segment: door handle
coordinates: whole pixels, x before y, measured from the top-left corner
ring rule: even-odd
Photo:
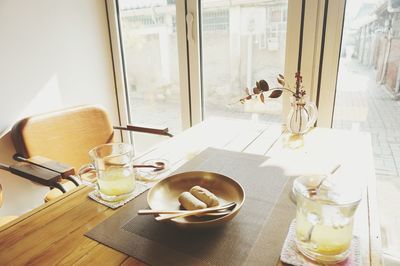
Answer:
[[[194,43],[193,30],[193,24],[194,18],[193,13],[188,13],[186,16],[187,30],[188,28],[187,35],[187,39],[191,44]]]

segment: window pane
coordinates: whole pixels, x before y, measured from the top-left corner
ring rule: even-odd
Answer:
[[[383,248],[384,253],[395,254],[400,254],[400,230],[398,224],[400,220],[400,210],[397,205],[393,203],[393,198],[398,197],[400,192],[400,105],[398,100],[400,93],[400,10],[399,1],[347,1],[341,53],[337,85],[333,124],[334,128],[357,130],[371,133],[377,183],[377,197],[379,206]]]
[[[281,121],[282,103],[282,98],[266,100],[265,105],[258,99],[248,101],[243,105],[236,102],[244,96],[246,86],[251,90],[255,86],[256,80],[265,79],[271,87],[278,86],[276,79],[277,75],[283,73],[285,57],[286,24],[287,10],[287,1],[278,0],[272,1],[223,1],[209,0],[201,2],[202,68],[203,80],[204,114],[206,119],[213,116],[243,118],[251,117],[265,121]]]
[[[119,0],[120,21],[123,47],[123,52],[126,68],[126,76],[131,118],[133,124],[154,125],[169,127],[170,131],[174,133],[181,131],[181,120],[178,59],[176,24],[176,12],[175,1],[147,0]]]

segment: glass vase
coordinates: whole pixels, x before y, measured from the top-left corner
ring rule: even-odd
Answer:
[[[316,122],[318,113],[316,105],[312,102],[308,101],[301,97],[291,97],[290,101],[291,103],[291,107],[287,119],[287,129],[293,134],[303,134],[307,132],[314,124]]]

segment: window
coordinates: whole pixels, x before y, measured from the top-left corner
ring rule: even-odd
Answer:
[[[119,16],[126,77],[126,89],[129,105],[129,111],[131,119],[135,124],[166,127],[175,134],[182,130],[180,103],[180,93],[177,36],[176,25],[176,9],[174,1],[119,1]],[[144,143],[143,136],[137,135],[142,140],[137,143]]]
[[[123,71],[125,83],[119,95],[125,95],[126,99],[120,99],[120,106],[125,106],[128,116],[127,121],[135,124],[154,125],[168,127],[173,134],[202,120],[217,116],[260,120],[266,122],[281,121],[282,99],[272,99],[265,105],[260,102],[241,104],[237,102],[247,87],[251,90],[257,80],[264,79],[272,86],[276,85],[276,74],[284,73],[285,61],[285,51],[288,4],[288,0],[273,0],[266,3],[253,0],[245,2],[202,1],[128,0],[121,0],[108,4],[114,7],[121,46],[120,52],[123,57]],[[147,143],[143,136],[135,135],[134,138],[141,138],[134,143]],[[143,148],[147,148],[154,140],[150,140]]]
[[[261,120],[265,122],[280,121],[282,110],[282,98],[268,100],[268,104],[264,104],[259,101],[248,101],[244,105],[236,103],[244,94],[246,88],[252,90],[257,80],[264,79],[272,86],[276,86],[276,75],[284,72],[286,29],[279,31],[279,24],[282,20],[282,11],[287,9],[288,1],[270,1],[266,3],[250,0],[243,3],[228,2],[216,5],[216,1],[204,1],[200,9],[201,15],[201,52],[201,61],[204,108],[204,119],[215,116],[230,118],[251,118]]]
[[[277,10],[275,9],[271,11],[271,22],[280,22],[281,20],[281,10]]]
[[[264,79],[272,86],[277,86],[276,75],[283,73],[288,60],[297,61],[297,57],[288,59],[285,55],[288,10],[289,0],[273,0],[266,3],[254,0],[235,2],[209,0],[205,1],[127,0],[117,0],[107,4],[114,8],[116,16],[116,30],[119,34],[120,46],[123,63],[122,69],[124,85],[119,86],[120,105],[128,114],[127,122],[136,124],[153,125],[168,127],[172,133],[176,133],[201,121],[213,117],[256,119],[265,122],[281,122],[282,106],[282,99],[269,99],[266,105],[256,101],[242,105],[236,101],[244,94],[246,87],[252,90],[257,80]],[[299,3],[292,3],[295,14],[299,17]],[[135,134],[136,143],[143,144],[143,137]],[[298,34],[298,20],[295,27],[291,27],[294,35]],[[147,148],[152,143],[146,144],[143,149]]]
[[[225,8],[221,9],[222,8],[218,8],[216,9],[207,11],[202,14],[202,19],[203,31],[206,32],[228,32],[229,30],[229,10]]]

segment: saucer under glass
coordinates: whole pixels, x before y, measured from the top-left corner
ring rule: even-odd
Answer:
[[[158,163],[163,163],[165,168],[161,169],[157,169],[149,167],[140,167],[136,168],[136,172],[137,172],[136,176],[137,180],[144,181],[153,181],[158,179],[161,173],[164,173],[168,168],[169,170],[169,163],[167,160],[163,159],[149,159],[142,162],[140,162],[140,164],[145,165],[155,165]]]

